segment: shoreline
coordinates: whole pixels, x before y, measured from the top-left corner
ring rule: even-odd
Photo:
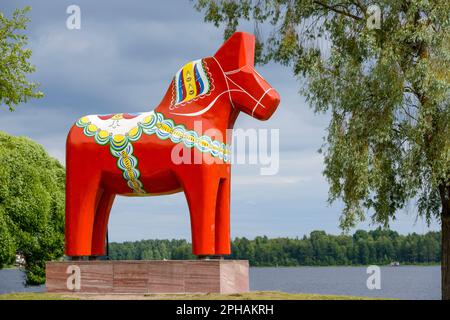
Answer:
[[[433,266],[441,266],[441,264],[431,264],[426,263],[422,264],[402,264],[402,263],[398,266],[392,266],[388,264],[378,264],[356,265],[305,265],[285,266],[281,265],[275,266],[251,266],[250,264],[250,268],[300,268],[304,267],[313,268],[318,267],[316,268],[334,267],[338,268],[339,267],[366,267],[370,265],[376,265],[382,267],[390,267],[394,268],[410,266],[430,267]]]
[[[347,265],[263,265],[258,266],[250,265],[249,268],[298,268],[307,267],[312,268],[319,267],[317,268],[330,267],[366,267],[370,265],[376,265],[382,267],[390,267],[397,268],[395,267],[416,266],[426,267],[429,266],[441,266],[441,263],[401,263],[399,266],[392,266],[389,264],[369,264]],[[18,266],[7,266],[0,269],[0,271],[5,270],[20,270],[25,272],[25,268]],[[140,261],[142,260],[137,260]]]

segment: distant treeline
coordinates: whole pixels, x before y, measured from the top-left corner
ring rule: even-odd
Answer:
[[[369,231],[357,230],[353,235],[330,235],[322,231],[312,231],[308,237],[298,238],[276,238],[270,239],[266,236],[258,237],[252,240],[244,238],[235,238],[232,244],[232,254],[226,258],[235,259],[244,259],[249,260],[251,266],[307,266],[350,265],[387,264],[394,261],[410,264],[421,263],[440,263],[440,232],[429,232],[423,235],[415,234],[401,235],[394,231],[379,229]],[[174,259],[195,259],[191,252],[191,244],[184,240],[142,240],[142,241],[119,243],[111,243],[109,249],[110,258],[115,260]]]

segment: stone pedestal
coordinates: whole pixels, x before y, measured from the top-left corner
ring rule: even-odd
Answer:
[[[120,261],[84,261],[48,262],[46,266],[46,287],[48,292],[59,292],[68,293],[72,292],[85,293],[203,293],[213,292],[218,293],[236,293],[249,291],[249,266],[247,260],[192,260],[144,261]]]

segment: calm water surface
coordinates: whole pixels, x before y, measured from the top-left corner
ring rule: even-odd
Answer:
[[[369,276],[366,272],[366,267],[328,267],[254,268],[250,268],[250,284],[251,290],[261,290],[282,291],[292,293],[310,293],[380,297],[406,299],[440,299],[440,266],[403,266],[399,267],[381,267],[381,290],[369,290],[365,284]],[[45,291],[45,286],[24,287],[24,275],[22,271],[14,269],[0,270],[0,294],[5,293],[31,291]]]
[[[380,267],[381,277],[381,289],[368,290],[366,282],[369,276],[366,267],[304,267],[282,268],[251,268],[250,275],[250,284],[251,290],[275,290],[293,293],[308,293],[362,296],[407,299],[440,299],[440,266],[410,266],[392,267]]]
[[[21,292],[38,292],[45,291],[45,285],[39,286],[24,286],[25,278],[25,273],[18,269],[6,269],[4,270],[0,270],[0,294],[4,293]]]

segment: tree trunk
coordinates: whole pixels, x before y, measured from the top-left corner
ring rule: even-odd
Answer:
[[[441,241],[442,245],[441,250],[441,280],[442,300],[450,300],[450,200],[450,188],[448,189],[446,188],[441,188],[441,196],[442,204],[441,223],[442,227],[441,236]],[[442,193],[442,189],[445,191]],[[447,190],[449,194],[447,196]]]
[[[443,211],[442,216],[442,230],[441,234],[442,238],[441,266],[441,270],[442,300],[450,300],[450,256],[449,258],[450,252],[450,214],[448,211],[446,215]]]

